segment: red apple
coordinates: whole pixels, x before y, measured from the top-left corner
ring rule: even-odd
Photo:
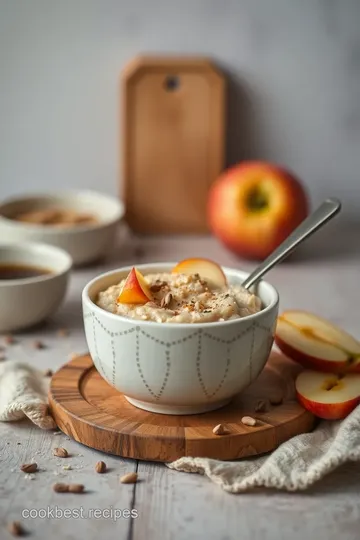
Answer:
[[[117,303],[132,304],[144,304],[153,299],[148,285],[143,275],[136,268],[132,268],[132,269],[128,275],[120,293],[117,299]]]
[[[241,256],[254,259],[264,259],[293,231],[308,214],[308,200],[304,189],[300,182],[289,172],[273,164],[262,162],[243,162],[238,165],[226,170],[212,186],[209,193],[208,204],[208,219],[209,225],[215,235],[230,249]]]
[[[321,371],[338,373],[353,372],[360,372],[360,343],[345,331],[337,327],[325,319],[308,312],[295,310],[285,312],[279,316],[275,336],[275,342],[282,352],[305,367]]]
[[[182,273],[188,275],[195,274],[199,274],[201,278],[219,287],[222,287],[227,285],[226,277],[220,266],[215,262],[208,259],[202,258],[190,258],[184,260],[180,262],[173,268],[172,273]]]
[[[296,380],[296,392],[298,400],[305,408],[317,416],[324,419],[341,419],[347,416],[360,402],[360,374],[348,374],[344,376],[333,374],[322,373],[308,370],[300,373]]]

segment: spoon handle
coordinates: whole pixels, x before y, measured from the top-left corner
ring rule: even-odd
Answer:
[[[334,198],[328,198],[293,231],[276,250],[272,252],[245,280],[242,284],[244,288],[248,289],[255,283],[274,266],[285,258],[302,242],[325,224],[340,211],[341,207],[340,201]]]

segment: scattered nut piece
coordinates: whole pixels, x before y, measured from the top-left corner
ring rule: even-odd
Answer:
[[[105,462],[101,461],[98,461],[95,466],[95,471],[100,474],[105,473],[107,468]]]
[[[7,334],[9,335],[4,336],[4,341],[7,345],[11,345],[15,343],[15,339],[11,334]]]
[[[21,524],[17,521],[14,521],[9,523],[7,528],[8,528],[9,533],[14,536],[22,536],[24,533],[25,532]]]
[[[256,425],[256,419],[253,418],[249,416],[244,416],[241,420],[241,422],[245,425],[250,426],[252,427]]]
[[[44,371],[43,374],[46,377],[52,377],[53,373],[54,372],[50,369],[48,369]]]
[[[56,492],[61,493],[68,492],[69,490],[69,485],[64,483],[55,483],[53,486],[53,490]]]
[[[283,403],[283,396],[277,395],[279,396],[273,396],[269,398],[270,404],[275,406],[280,405]]]
[[[36,349],[42,349],[46,348],[45,344],[41,341],[39,340],[35,340],[33,343],[33,347]]]
[[[53,454],[54,456],[64,458],[68,457],[68,453],[66,449],[62,447],[56,447],[55,449],[54,447]]]
[[[155,293],[160,291],[162,287],[161,288],[161,284],[152,284],[154,285],[150,286],[150,291]]]
[[[69,330],[65,328],[60,328],[57,333],[58,337],[67,337],[69,334]]]
[[[37,463],[33,462],[35,463],[23,464],[22,464],[20,468],[21,470],[22,471],[29,474],[30,473],[35,473],[33,472],[37,471]]]
[[[169,291],[162,299],[160,305],[163,308],[168,308],[171,302],[173,297],[171,293]]]
[[[219,424],[212,429],[214,430],[212,430],[215,435],[224,435],[229,433],[228,429],[222,424]]]
[[[121,477],[120,478],[120,482],[123,483],[127,484],[132,483],[136,483],[138,478],[138,477],[137,473],[133,472],[125,474]]]
[[[84,485],[80,484],[69,484],[68,487],[68,491],[72,493],[82,493],[84,490]]]
[[[261,413],[262,412],[266,412],[268,407],[268,405],[266,401],[264,400],[259,400],[256,405],[254,410],[257,412]]]

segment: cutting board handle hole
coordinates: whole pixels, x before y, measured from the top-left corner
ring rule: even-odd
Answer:
[[[164,87],[166,91],[171,92],[178,90],[180,85],[180,80],[178,76],[170,75],[168,75],[165,79],[164,83]]]

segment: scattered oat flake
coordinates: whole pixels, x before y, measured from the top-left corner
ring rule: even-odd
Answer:
[[[72,470],[72,466],[70,465],[66,465],[62,467],[64,470]]]

